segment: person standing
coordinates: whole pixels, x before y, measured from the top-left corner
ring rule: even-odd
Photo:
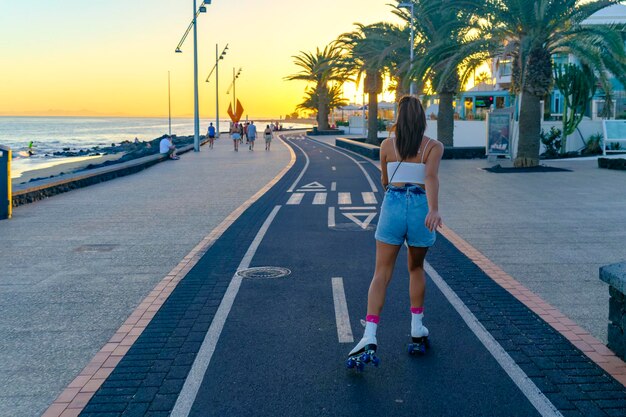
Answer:
[[[266,151],[270,151],[271,142],[272,138],[272,130],[270,127],[270,125],[266,125],[266,129],[264,130],[265,148]]]
[[[255,126],[254,121],[253,120],[247,128],[249,145],[249,150],[253,151],[254,149],[254,144],[256,139],[257,133],[256,124]]]
[[[230,133],[231,137],[233,140],[234,151],[238,153],[238,147],[241,136],[239,127],[237,123],[233,123]]]
[[[248,137],[248,130],[249,122],[246,122],[243,126],[244,131],[243,132],[243,136],[245,137],[246,143],[247,145],[249,140]],[[243,143],[243,140],[242,141]]]
[[[375,355],[377,347],[376,331],[385,300],[386,293],[400,248],[406,242],[408,250],[408,262],[412,344],[409,345],[409,352],[423,352],[428,345],[429,330],[423,325],[425,286],[424,259],[429,248],[435,243],[436,231],[443,223],[438,211],[438,198],[439,188],[438,171],[444,148],[442,143],[424,136],[426,125],[426,116],[420,101],[411,95],[399,100],[397,121],[394,127],[395,137],[387,139],[381,144],[380,155],[383,186],[386,190],[375,235],[376,243],[375,271],[368,292],[366,324],[363,337],[348,355],[347,367],[361,369],[367,363],[378,364],[378,359]]]
[[[209,148],[212,149],[213,149],[215,136],[216,132],[215,128],[212,123],[209,124],[207,135],[209,139]]]

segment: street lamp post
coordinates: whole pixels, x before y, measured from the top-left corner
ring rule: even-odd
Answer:
[[[213,68],[207,77],[206,82],[210,82],[210,78],[214,70],[216,74],[216,130],[218,139],[220,134],[219,127],[219,121],[220,123],[219,114],[219,61],[223,59],[228,49],[228,43],[222,52],[222,53],[218,55],[218,44],[216,44],[216,62]]]
[[[203,0],[199,8],[197,8],[197,0],[193,0],[193,19],[175,50],[176,54],[182,52],[181,48],[185,41],[191,29],[193,29],[194,45],[194,152],[200,152],[199,137],[200,133],[199,110],[198,83],[198,64],[197,41],[197,18],[200,13],[206,13],[206,5],[211,4],[211,0]]]
[[[414,26],[414,3],[403,2],[398,4],[398,8],[406,8],[410,9],[410,15],[411,13],[410,22],[410,27],[411,31],[410,38],[410,68],[409,73],[413,69],[414,53],[414,39],[415,35]],[[410,95],[416,95],[416,87],[415,82],[411,79],[410,88]]]
[[[242,70],[241,66],[237,72],[235,72],[235,68],[233,66],[233,80],[227,91],[227,94],[231,94],[230,93],[231,88],[233,91],[233,111],[236,111],[236,81],[239,77],[242,71]]]

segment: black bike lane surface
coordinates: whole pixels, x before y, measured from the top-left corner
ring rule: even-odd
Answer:
[[[408,356],[406,346],[410,339],[410,319],[405,249],[401,251],[378,333],[380,368],[367,367],[364,373],[346,369],[345,360],[348,352],[363,334],[359,320],[365,313],[367,292],[374,268],[375,243],[372,230],[360,230],[339,212],[336,193],[329,193],[327,205],[311,205],[312,195],[296,206],[282,206],[255,255],[251,266],[277,266],[289,268],[293,273],[286,278],[257,280],[244,279],[217,346],[191,412],[190,416],[461,416],[533,416],[538,414],[435,286],[429,281],[425,323],[431,330],[432,349],[423,357]],[[336,180],[338,192],[351,192],[353,206],[363,206],[360,194],[372,191],[362,172],[354,162],[332,150],[310,141],[298,142],[311,158],[311,164],[300,182],[300,186],[316,181],[328,187]],[[339,344],[338,339],[331,281],[334,276],[343,278],[355,343]],[[337,229],[330,230],[327,223],[328,206],[336,207]],[[375,197],[382,202],[381,190]],[[283,203],[290,197],[286,193]]]

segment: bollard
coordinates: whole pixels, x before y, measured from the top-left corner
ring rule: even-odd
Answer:
[[[11,177],[11,163],[12,153],[11,148],[0,145],[0,220],[4,219],[11,218],[12,214],[12,200]]]
[[[608,284],[610,296],[609,305],[608,346],[619,358],[626,359],[626,262],[604,266],[600,268],[600,279]]]

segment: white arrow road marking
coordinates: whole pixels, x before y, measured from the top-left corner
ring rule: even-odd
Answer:
[[[299,205],[301,202],[305,194],[303,193],[293,193],[290,197],[286,204],[289,205]]]
[[[326,205],[327,193],[316,193],[314,197],[313,204],[314,205]]]
[[[349,317],[347,304],[342,277],[332,277],[332,286],[337,328],[339,343],[353,343],[354,340]]]
[[[371,222],[375,217],[377,213],[341,213],[346,217],[358,225],[364,230],[368,227]],[[363,218],[362,221],[358,218]]]
[[[329,207],[328,212],[328,227],[330,228],[334,228],[336,224],[335,221],[335,207]]]
[[[338,193],[338,200],[339,204],[346,205],[352,204],[351,194],[348,192],[342,192]]]
[[[325,189],[326,187],[320,183],[316,181],[311,183],[310,183],[299,188],[302,189]]]
[[[365,204],[377,204],[377,200],[375,194],[372,192],[362,192],[362,194],[363,200]]]

